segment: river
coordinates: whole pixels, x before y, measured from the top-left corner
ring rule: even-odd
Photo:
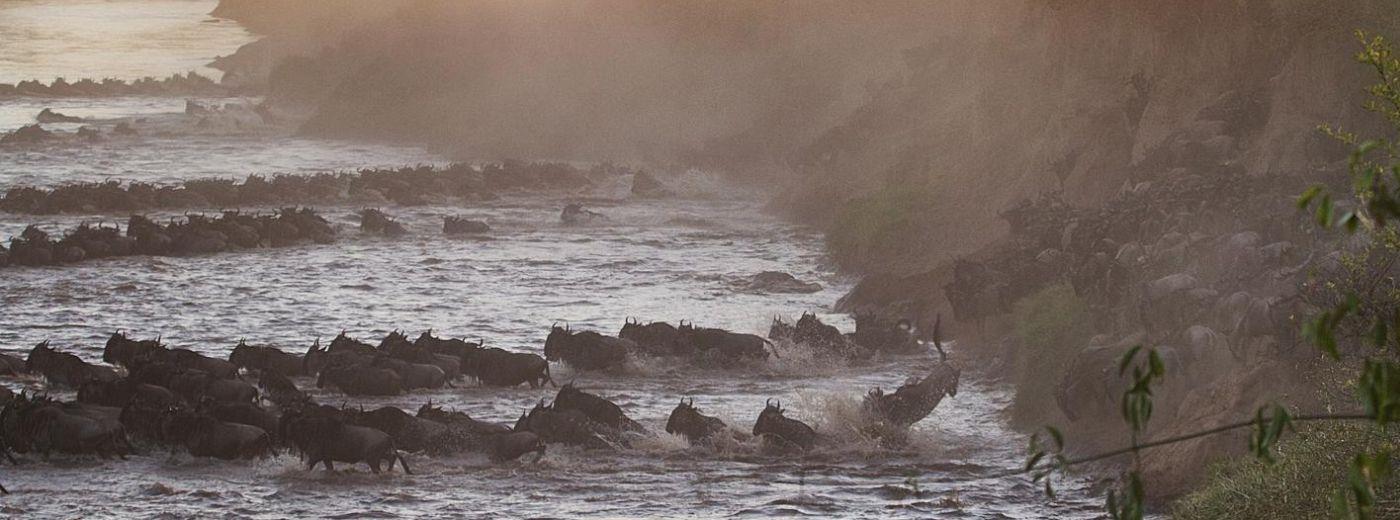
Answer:
[[[683,196],[664,200],[629,200],[625,186],[603,186],[567,197],[514,195],[488,202],[383,208],[408,226],[410,236],[394,239],[358,235],[354,207],[318,207],[339,230],[337,243],[181,258],[121,258],[50,268],[11,268],[0,271],[0,347],[20,355],[42,340],[97,362],[105,338],[117,329],[223,357],[240,338],[302,352],[318,337],[324,341],[341,331],[373,343],[391,330],[485,339],[489,345],[538,353],[552,322],[614,333],[628,316],[765,333],[772,317],[812,311],[848,331],[852,323],[829,308],[854,282],[828,265],[819,232],[769,215],[760,194],[736,198],[721,180],[693,171],[663,175]],[[1057,500],[1049,500],[1024,478],[980,478],[1020,466],[1024,439],[1003,420],[1009,396],[1004,388],[966,376],[959,392],[913,429],[911,446],[892,452],[854,433],[860,397],[871,387],[893,388],[935,362],[930,354],[882,359],[851,365],[816,360],[797,346],[780,345],[781,359],[738,371],[706,370],[640,360],[617,372],[576,374],[556,365],[555,377],[612,399],[656,435],[630,449],[605,454],[552,445],[540,461],[492,464],[484,459],[410,457],[417,474],[372,475],[364,468],[306,471],[293,454],[255,462],[222,462],[157,451],[118,461],[62,456],[46,463],[33,456],[0,474],[11,495],[0,498],[0,514],[29,518],[287,518],[804,516],[890,518],[1095,518],[1101,512],[1084,479],[1064,481]],[[236,23],[208,19],[215,2],[199,0],[52,1],[0,2],[0,82],[90,75],[120,77],[159,76],[191,70],[251,39]],[[0,150],[0,189],[103,179],[171,183],[192,178],[446,162],[417,147],[301,138],[285,132],[186,133],[173,129],[131,140]],[[683,439],[663,433],[666,416],[682,395],[738,430],[747,430],[770,396],[833,440],[803,458],[764,455],[755,444],[693,449]],[[508,423],[554,389],[497,389],[469,386],[362,401],[312,390],[323,402],[416,407],[428,401],[484,419]],[[0,100],[0,131],[19,127],[46,106],[105,125],[136,118],[179,120],[186,100],[157,98]],[[735,289],[735,282],[770,269],[823,285],[811,294],[751,294]],[[126,215],[0,215],[0,237],[9,237],[31,222],[56,230],[84,221],[124,221]],[[494,230],[482,238],[448,239],[439,232],[444,214],[487,220]],[[609,216],[606,224],[562,226],[558,211],[573,199]],[[42,390],[41,380],[4,381],[13,389]],[[216,104],[249,100],[197,100]]]

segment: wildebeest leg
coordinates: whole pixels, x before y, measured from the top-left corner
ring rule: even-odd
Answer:
[[[308,457],[310,458],[310,459],[308,467],[308,471],[314,470],[315,466],[321,461],[317,459]]]
[[[327,471],[329,472],[333,472],[334,470],[333,464],[331,459],[327,457],[324,461],[324,465]]]
[[[412,471],[408,467],[405,457],[399,452],[396,449],[393,453],[394,458],[396,458],[402,467],[406,475],[413,475]],[[390,459],[390,468],[392,468],[393,459]]]
[[[381,472],[380,465],[380,459],[374,458],[367,461],[373,474],[378,474]]]
[[[7,495],[11,493],[2,485],[4,484],[0,484],[0,494],[4,494]]]

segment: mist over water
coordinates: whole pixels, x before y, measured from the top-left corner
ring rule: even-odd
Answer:
[[[337,227],[337,243],[179,258],[130,257],[51,268],[9,268],[0,277],[0,350],[20,355],[42,340],[95,362],[107,337],[116,329],[224,358],[239,339],[299,352],[342,331],[373,344],[392,329],[478,339],[510,350],[540,352],[551,322],[614,334],[627,316],[765,333],[771,318],[813,311],[849,332],[851,324],[829,310],[854,281],[836,273],[825,256],[821,234],[767,214],[761,194],[726,195],[702,172],[662,172],[664,182],[688,188],[679,200],[627,200],[625,186],[609,186],[571,198],[521,195],[483,203],[383,208],[409,228],[408,238],[360,237],[355,206],[317,208]],[[893,518],[1094,518],[1100,507],[1081,480],[1063,482],[1058,501],[1049,502],[1024,479],[977,479],[1020,466],[1022,438],[1004,425],[1007,392],[965,377],[960,392],[914,428],[910,447],[889,451],[851,433],[860,397],[871,387],[893,388],[935,362],[932,354],[879,359],[851,366],[814,360],[798,347],[780,344],[781,359],[735,371],[713,371],[640,360],[620,371],[578,374],[555,364],[553,376],[614,400],[657,436],[614,454],[551,446],[542,461],[492,464],[483,459],[412,457],[416,475],[371,475],[362,467],[331,473],[309,471],[291,454],[259,462],[222,462],[157,451],[122,462],[63,456],[6,468],[0,477],[13,494],[0,501],[4,515],[35,518],[66,516],[131,518],[224,516],[230,518],[528,516],[791,516]],[[185,100],[159,97],[0,101],[0,131],[26,124],[44,107],[94,120],[100,128],[142,117],[154,131],[137,139],[0,151],[0,189],[106,180],[166,183],[213,176],[239,178],[254,173],[326,171],[446,161],[418,147],[303,138],[268,130],[192,133],[179,130]],[[193,69],[249,40],[248,33],[232,23],[208,19],[213,1],[132,0],[111,2],[0,2],[0,82],[49,78],[162,76]],[[802,458],[766,455],[746,442],[702,450],[664,433],[665,417],[682,395],[739,431],[747,431],[768,397],[779,397],[793,414],[837,441]],[[506,424],[554,389],[466,387],[356,400],[314,390],[313,381],[298,381],[322,402],[372,407],[390,404],[413,410],[427,401]],[[824,288],[812,294],[750,294],[735,289],[735,282],[762,271],[783,271]],[[125,222],[126,215],[0,216],[0,237],[14,236],[30,222],[55,232],[83,222]],[[494,230],[479,238],[448,239],[439,232],[445,214],[485,220]],[[576,228],[558,223],[562,205],[580,199],[610,221]],[[37,379],[9,385],[37,390]],[[198,102],[216,104],[256,101],[218,99]]]
[[[46,83],[60,77],[73,81],[84,78],[138,79],[144,77],[160,77],[192,71],[217,79],[222,73],[205,66],[214,58],[253,40],[254,36],[235,22],[211,18],[207,15],[217,4],[217,0],[26,0],[0,2],[0,83],[14,83],[25,80],[38,80]]]

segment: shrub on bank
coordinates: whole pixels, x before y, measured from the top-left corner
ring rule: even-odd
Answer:
[[[1017,394],[1012,406],[1012,418],[1015,423],[1023,425],[1043,423],[1054,417],[1058,407],[1054,400],[1055,390],[1075,356],[1086,344],[1092,332],[1089,305],[1066,283],[1057,283],[1017,301],[1013,306],[1012,323],[1018,342],[1014,356],[1014,387]]]
[[[877,192],[847,201],[839,209],[827,236],[828,249],[839,263],[848,266],[862,264],[875,259],[889,258],[908,253],[907,249],[919,242],[913,237],[917,230],[917,215],[922,207],[927,204],[927,194],[905,188],[887,187]]]
[[[1174,504],[1171,516],[1178,520],[1234,519],[1239,520],[1271,520],[1283,518],[1331,518],[1332,502],[1340,484],[1348,480],[1350,462],[1354,454],[1396,449],[1400,444],[1400,432],[1383,432],[1370,424],[1348,423],[1329,423],[1303,429],[1279,445],[1275,465],[1268,465],[1252,457],[1231,458],[1213,468],[1206,482]],[[1400,518],[1400,479],[1392,479],[1377,489],[1375,518]]]

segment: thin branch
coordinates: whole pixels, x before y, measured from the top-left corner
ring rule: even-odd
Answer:
[[[1258,421],[1252,420],[1241,421],[1191,433],[1166,438],[1096,454],[1067,460],[1061,467],[1071,467],[1157,447],[1183,442],[1256,425]],[[1317,414],[1291,417],[1293,422],[1344,421],[1359,420],[1375,420],[1374,416],[1367,414]],[[1039,468],[1022,468],[972,479],[968,481],[1003,478],[1025,474]]]

